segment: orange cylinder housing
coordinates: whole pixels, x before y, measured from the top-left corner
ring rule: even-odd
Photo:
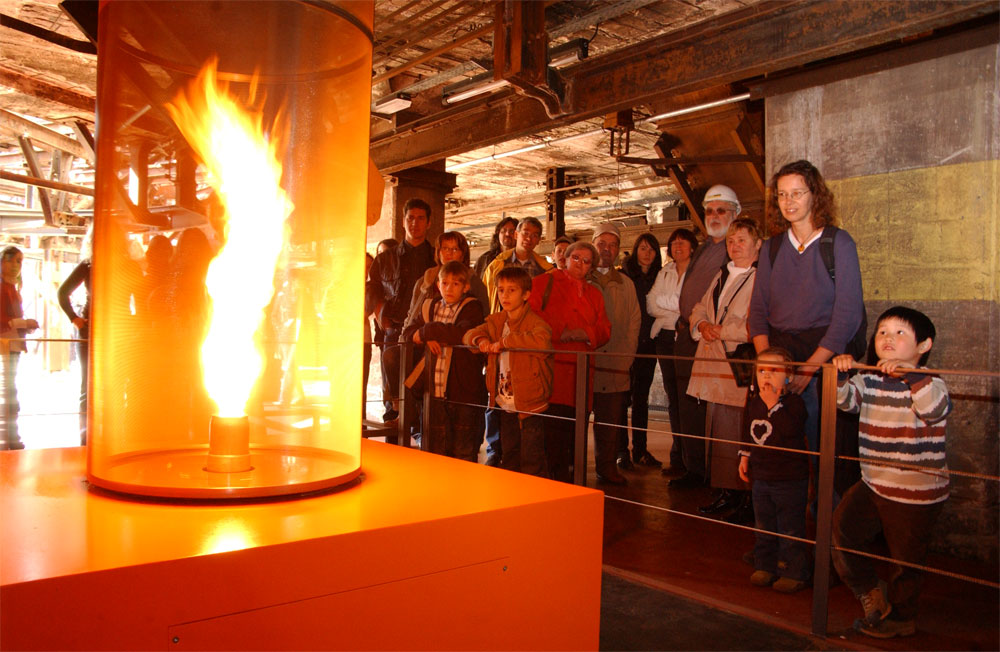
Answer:
[[[342,484],[360,476],[366,207],[373,3],[264,0],[249,2],[114,0],[101,3],[99,23],[97,169],[91,292],[88,480],[99,487],[140,495],[186,498],[256,497],[304,493]],[[211,422],[230,423],[244,418],[247,428],[213,428]]]

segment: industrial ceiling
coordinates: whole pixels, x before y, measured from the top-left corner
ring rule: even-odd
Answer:
[[[472,2],[465,0],[377,0],[375,17],[371,125],[372,158],[385,176],[417,165],[436,165],[457,174],[457,186],[446,201],[446,227],[463,229],[474,243],[485,244],[501,215],[545,217],[547,170],[564,170],[566,230],[575,232],[607,218],[631,224],[690,218],[698,225],[698,196],[712,183],[727,182],[737,190],[752,215],[762,211],[765,155],[763,97],[783,79],[807,79],[817,71],[978,24],[996,20],[996,3],[967,0],[884,2],[877,0],[802,1],[798,0],[559,0],[542,3]],[[91,38],[97,2],[79,0],[0,0],[3,26],[0,30],[0,172],[0,214],[38,217],[38,201],[26,206],[24,184],[9,179],[12,174],[32,175],[25,153],[31,147],[38,175],[83,187],[93,185],[93,155],[86,142],[94,127],[96,56]],[[90,196],[67,194],[60,205],[67,213],[92,208]],[[518,61],[509,44],[543,53],[541,64]],[[493,44],[497,38],[508,49],[498,54]]]

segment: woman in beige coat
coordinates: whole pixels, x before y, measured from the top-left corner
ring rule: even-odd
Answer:
[[[698,343],[696,359],[687,391],[690,395],[707,402],[706,434],[714,440],[740,442],[740,423],[747,396],[747,388],[738,386],[731,367],[724,359],[741,344],[749,341],[747,319],[755,274],[757,257],[762,244],[762,235],[755,221],[740,217],[729,226],[726,238],[727,250],[730,260],[719,272],[693,311],[690,322],[693,337]],[[709,447],[711,485],[720,490],[714,502],[701,508],[701,513],[714,513],[736,508],[732,520],[744,521],[751,513],[747,488],[738,475],[738,445],[713,441]]]

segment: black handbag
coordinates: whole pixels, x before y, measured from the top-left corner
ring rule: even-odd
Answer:
[[[729,362],[737,386],[742,387],[747,387],[751,385],[753,380],[755,367],[754,365],[740,362]],[[734,351],[730,352],[726,352],[726,357],[730,360],[737,360],[754,361],[756,356],[755,346],[751,343],[743,343],[738,345]]]

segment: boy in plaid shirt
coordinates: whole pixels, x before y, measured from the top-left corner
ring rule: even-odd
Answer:
[[[430,411],[426,450],[436,453],[473,462],[477,461],[484,430],[483,414],[486,395],[482,358],[468,349],[454,346],[462,344],[462,337],[468,330],[483,323],[483,308],[476,298],[468,295],[471,269],[460,261],[453,261],[441,266],[437,283],[441,296],[424,300],[418,318],[403,332],[403,338],[426,346],[431,353],[430,381],[428,389],[432,396]]]

